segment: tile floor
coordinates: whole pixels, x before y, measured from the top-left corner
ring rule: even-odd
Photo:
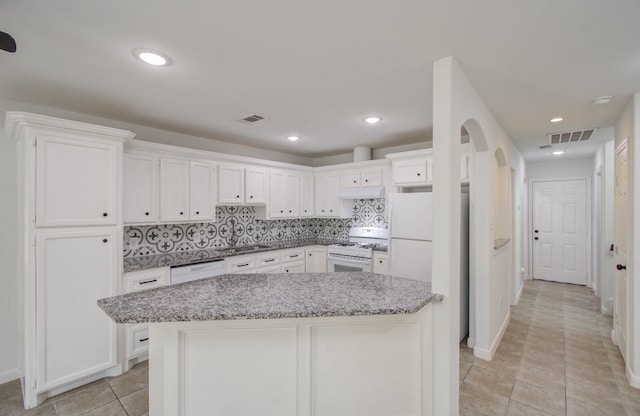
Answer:
[[[527,281],[518,305],[512,307],[510,323],[493,360],[489,362],[474,358],[471,350],[462,346],[460,352],[460,416],[479,415],[566,415],[595,416],[640,415],[640,390],[630,386],[625,377],[625,367],[618,349],[611,341],[612,318],[600,314],[600,300],[587,287],[540,281]]]
[[[489,362],[474,358],[471,349],[462,347],[460,351],[460,416],[491,415],[566,415],[595,416],[640,415],[640,391],[629,386],[624,375],[624,365],[617,348],[610,341],[612,319],[599,313],[600,302],[590,289],[579,286],[537,281],[527,281],[518,305],[511,308],[510,324],[493,360]],[[37,408],[27,411],[22,409],[20,387],[17,381],[0,385],[0,416],[32,415],[137,416],[148,415],[148,367],[146,362],[137,365],[121,376],[101,380],[50,399]]]
[[[146,361],[135,366],[128,372],[118,377],[106,378],[49,399],[36,408],[27,411],[23,410],[20,383],[16,381],[0,385],[0,416],[42,416],[57,415],[74,416],[78,415],[89,416],[148,416],[148,366]]]

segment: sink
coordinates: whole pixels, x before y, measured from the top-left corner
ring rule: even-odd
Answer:
[[[253,245],[241,246],[235,248],[231,247],[216,250],[224,254],[230,255],[234,254],[251,252],[270,247],[269,245],[263,244],[257,244]]]

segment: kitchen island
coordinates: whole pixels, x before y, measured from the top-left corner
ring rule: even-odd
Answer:
[[[311,273],[307,274],[240,274],[226,275],[99,300],[98,305],[117,323],[150,322],[150,412],[151,416],[180,415],[432,415],[432,392],[431,301],[442,298],[431,292],[429,283],[370,273]]]

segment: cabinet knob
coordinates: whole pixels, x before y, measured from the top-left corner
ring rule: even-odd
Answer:
[[[324,213],[326,211],[323,209],[320,211]]]
[[[292,213],[292,210],[289,210],[289,213]]]
[[[333,212],[332,208],[330,211],[331,212]]]
[[[356,180],[354,180],[353,182],[355,185],[356,181]]]
[[[251,194],[250,199],[253,199],[255,197],[252,195]]]
[[[183,215],[183,212],[180,212],[179,215]]]
[[[421,176],[421,173],[417,173],[417,176]]]
[[[384,262],[381,260],[379,260],[379,263],[381,264]]]
[[[618,264],[616,265],[616,269],[620,271],[621,270],[626,270],[626,265]]]
[[[279,211],[282,213],[284,213],[284,211],[282,210]]]
[[[535,240],[539,240],[539,237],[536,236],[534,239]]]
[[[199,215],[200,214],[199,211],[196,211],[196,215]]]
[[[306,213],[307,211],[305,208],[304,212]]]
[[[107,240],[106,238],[102,240],[103,243],[107,243],[108,242],[108,238]]]
[[[368,182],[368,179],[365,179],[365,182]]]
[[[104,216],[102,217],[107,217],[108,216],[108,212],[107,214],[106,212],[102,214]]]
[[[149,216],[151,214],[149,212],[145,212],[145,216]]]
[[[236,195],[236,199],[239,199],[240,197],[240,195]]]

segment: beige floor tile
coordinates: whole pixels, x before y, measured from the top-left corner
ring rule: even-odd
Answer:
[[[460,360],[459,365],[459,377],[461,383],[465,378],[472,366],[472,363]]]
[[[595,405],[602,408],[607,407],[613,407],[623,403],[618,389],[614,389],[608,388],[588,382],[580,381],[579,382],[571,379],[567,379],[567,396],[582,401]]]
[[[563,387],[551,386],[538,386],[517,380],[514,387],[511,399],[521,403],[552,415],[565,416],[565,392]]]
[[[580,381],[589,382],[596,384],[601,384],[606,387],[617,389],[615,377],[610,367],[599,368],[587,365],[575,365],[567,362],[566,367],[566,377],[580,382]]]
[[[115,400],[105,405],[91,410],[87,412],[82,414],[81,416],[127,416],[127,414],[119,401]]]
[[[0,415],[5,416],[54,416],[56,413],[53,401],[49,400],[45,403],[34,409],[26,410],[24,408],[21,395],[17,396],[13,396],[2,400],[0,400]]]
[[[55,404],[58,414],[68,416],[72,416],[79,415],[88,411],[104,405],[117,399],[110,386],[104,380],[97,383],[93,383],[87,387],[77,389],[68,395],[55,398]]]
[[[567,399],[567,416],[626,416],[627,414],[623,406],[619,404],[612,407],[601,408],[595,405],[569,397]]]
[[[502,415],[506,414],[509,398],[494,392],[490,391],[484,387],[467,382],[463,382],[460,389],[460,407],[470,411],[485,415]]]
[[[149,408],[149,399],[148,388],[144,388],[133,393],[129,395],[122,397],[120,400],[126,411],[129,416],[140,416],[148,412]]]
[[[125,396],[142,389],[148,386],[148,362],[145,362],[138,364],[122,375],[117,377],[111,378],[107,380],[118,398]]]
[[[540,367],[533,365],[522,365],[516,375],[516,379],[527,383],[541,387],[555,386],[558,388],[565,388],[565,377],[563,373],[550,371],[548,368]]]
[[[507,416],[548,416],[549,414],[538,409],[533,408],[525,405],[514,400],[510,400],[507,412]]]
[[[21,396],[22,394],[21,385],[20,380],[15,380],[7,383],[0,384],[0,402],[12,397],[17,396]]]
[[[506,397],[510,397],[515,379],[515,371],[509,368],[504,368],[501,370],[494,368],[486,368],[473,365],[465,378],[465,382],[471,383],[486,387],[492,391]]]

